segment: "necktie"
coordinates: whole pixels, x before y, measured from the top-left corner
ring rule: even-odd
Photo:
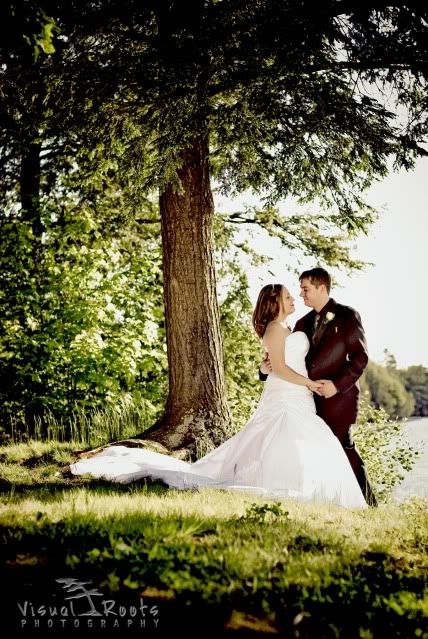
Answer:
[[[320,318],[320,314],[317,313],[315,317],[315,319],[312,336],[312,341],[314,341]]]

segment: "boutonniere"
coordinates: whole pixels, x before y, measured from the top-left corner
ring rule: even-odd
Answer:
[[[327,312],[324,319],[324,324],[326,324],[332,320],[334,319],[335,315],[333,312]]]

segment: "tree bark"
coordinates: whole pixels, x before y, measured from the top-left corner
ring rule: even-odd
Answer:
[[[182,154],[182,166],[178,173],[184,192],[178,194],[170,184],[160,196],[160,209],[162,224],[164,295],[169,371],[169,393],[164,414],[156,424],[141,435],[145,438],[155,440],[170,449],[187,448],[193,457],[199,442],[205,448],[219,445],[229,433],[230,415],[227,404],[224,376],[223,352],[217,299],[212,226],[214,215],[214,206],[210,184],[208,136],[195,138],[192,143]]]

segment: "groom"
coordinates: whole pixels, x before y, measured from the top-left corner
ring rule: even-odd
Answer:
[[[328,272],[320,267],[303,272],[300,277],[301,294],[306,306],[314,309],[295,323],[294,332],[303,331],[307,336],[311,345],[306,358],[309,379],[322,381],[321,396],[314,394],[317,413],[329,426],[339,440],[345,451],[367,502],[371,506],[377,506],[376,499],[367,477],[364,464],[354,444],[350,427],[356,422],[358,411],[359,387],[358,380],[368,362],[367,345],[359,314],[353,308],[336,303],[329,295],[331,286],[331,278]],[[271,370],[270,363],[267,358],[262,364],[258,375],[263,382]]]

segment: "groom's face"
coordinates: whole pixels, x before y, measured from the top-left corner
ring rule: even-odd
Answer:
[[[324,294],[324,290],[325,286],[321,285],[317,288],[308,278],[302,279],[300,284],[301,290],[300,295],[303,299],[306,306],[313,308],[318,306]]]

